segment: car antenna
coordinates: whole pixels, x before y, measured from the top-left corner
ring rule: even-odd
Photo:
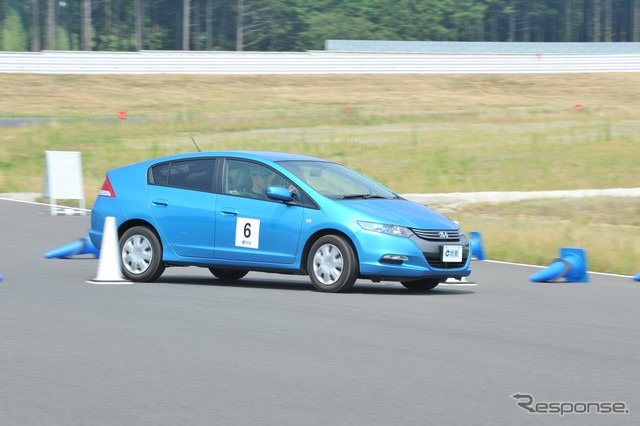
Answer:
[[[198,152],[201,152],[201,150],[197,144],[194,138],[192,136],[191,138],[194,144],[197,149]]]

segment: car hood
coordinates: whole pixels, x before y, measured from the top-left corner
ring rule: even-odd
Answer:
[[[338,201],[346,207],[363,214],[362,220],[368,220],[377,221],[384,223],[420,229],[432,229],[453,230],[459,227],[456,223],[439,213],[421,204],[407,200],[397,199],[390,200],[380,199],[374,199],[370,200],[346,200]]]

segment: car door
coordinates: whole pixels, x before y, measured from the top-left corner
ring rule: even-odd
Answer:
[[[245,262],[254,263],[289,264],[294,262],[299,246],[299,239],[303,218],[304,206],[286,204],[280,201],[272,200],[267,197],[248,191],[246,187],[251,185],[251,178],[246,179],[250,173],[267,175],[253,181],[265,179],[268,186],[285,184],[286,179],[271,169],[260,164],[237,159],[227,159],[223,167],[223,187],[217,203],[214,258],[220,260],[233,260],[241,264]]]
[[[168,162],[154,166],[149,173],[149,183],[147,193],[147,197],[150,210],[157,224],[158,230],[173,250],[180,256],[199,258],[213,258],[214,252],[215,211],[217,195],[213,191],[215,184],[214,180],[216,164],[216,159],[203,158]]]

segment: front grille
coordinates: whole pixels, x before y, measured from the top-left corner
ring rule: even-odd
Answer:
[[[459,230],[435,230],[415,229],[411,229],[419,238],[430,241],[437,241],[441,242],[448,241],[459,241],[461,236]]]
[[[465,247],[463,250],[462,262],[442,262],[442,253],[423,253],[424,257],[431,267],[439,269],[451,269],[460,268],[464,266],[466,262],[469,255],[469,249]]]

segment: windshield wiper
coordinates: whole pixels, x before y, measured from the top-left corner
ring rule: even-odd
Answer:
[[[370,194],[349,194],[347,195],[341,196],[336,199],[386,199],[386,197]]]

